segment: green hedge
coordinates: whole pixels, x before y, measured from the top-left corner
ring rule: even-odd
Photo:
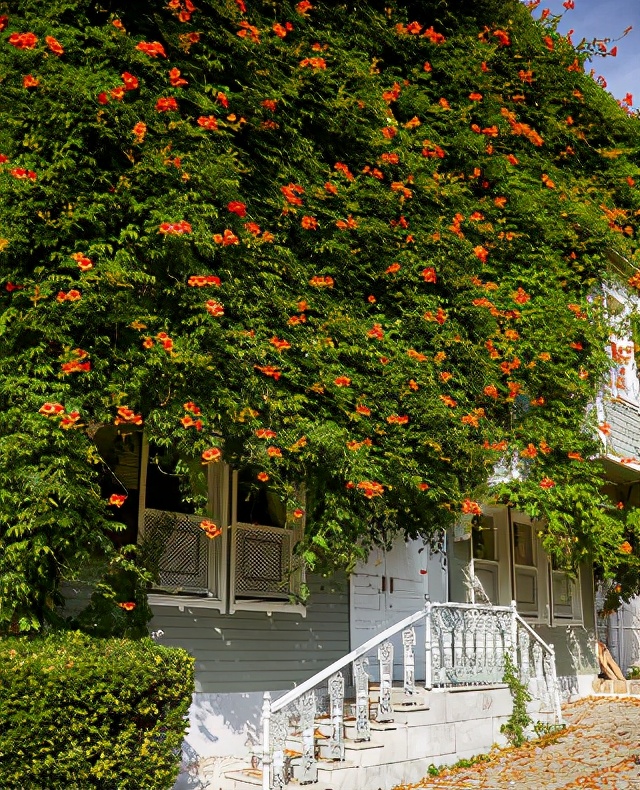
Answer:
[[[193,659],[183,650],[158,646],[152,640],[93,639],[79,632],[66,632],[31,640],[20,638],[0,638],[0,789],[84,790],[95,787],[104,790],[165,790],[173,786],[179,768],[180,752],[193,685]]]

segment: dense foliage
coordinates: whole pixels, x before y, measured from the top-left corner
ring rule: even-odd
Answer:
[[[90,438],[100,424],[142,425],[154,441],[211,464],[221,459],[253,469],[257,485],[268,485],[285,500],[291,520],[307,509],[306,561],[319,567],[349,566],[370,541],[386,541],[398,532],[433,534],[493,495],[547,518],[544,545],[565,566],[591,555],[608,573],[636,558],[618,547],[637,544],[633,525],[600,492],[599,448],[587,414],[608,364],[604,349],[608,331],[598,288],[612,250],[633,261],[638,221],[638,122],[582,71],[582,55],[555,32],[555,19],[536,23],[518,2],[378,2],[343,5],[233,0],[115,2],[25,0],[4,4],[0,52],[3,101],[0,117],[0,241],[4,292],[0,331],[0,569],[5,619],[21,615],[20,628],[36,624],[50,606],[57,578],[104,544],[109,509],[99,489],[100,463]],[[487,478],[500,462],[520,477],[488,491]],[[306,503],[295,497],[305,480]]]
[[[150,640],[132,641],[114,639],[96,640],[76,632],[67,632],[48,637],[0,639],[0,789],[11,790],[20,787],[46,788],[50,790],[85,790],[92,788],[119,790],[146,788],[160,790],[172,786],[179,769],[180,751],[193,684],[193,660],[181,649],[160,647]]]

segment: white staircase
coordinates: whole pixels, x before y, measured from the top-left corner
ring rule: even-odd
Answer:
[[[488,751],[495,742],[505,741],[499,730],[512,711],[511,692],[502,681],[506,664],[510,659],[534,698],[536,718],[561,723],[560,704],[552,646],[545,644],[512,608],[462,604],[426,604],[424,610],[404,619],[274,702],[265,693],[262,748],[254,752],[245,768],[227,772],[224,790],[278,790],[307,786],[312,790],[391,790],[395,785],[417,781],[425,775],[431,762],[440,765]],[[426,642],[426,665],[418,670],[425,683],[416,685],[414,656],[415,624],[423,624]],[[402,678],[394,678],[393,639],[401,633],[403,650]]]

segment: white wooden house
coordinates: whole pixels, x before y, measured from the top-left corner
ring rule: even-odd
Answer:
[[[619,286],[605,286],[605,295],[614,330],[608,352],[611,358],[610,381],[597,401],[599,423],[606,429],[599,431],[603,446],[603,460],[606,469],[607,483],[612,501],[623,503],[626,508],[640,508],[640,382],[636,358],[637,346],[632,332],[631,317],[640,311],[640,298]],[[607,645],[614,658],[624,673],[640,666],[640,598],[634,598],[615,613],[599,618],[599,636]],[[600,590],[599,605],[603,603],[605,590]]]
[[[349,578],[339,573],[328,579],[304,571],[293,550],[305,524],[286,522],[282,508],[264,492],[256,497],[243,474],[222,463],[209,465],[204,478],[199,460],[193,463],[212,518],[224,531],[211,541],[199,526],[202,519],[186,512],[167,452],[147,444],[142,433],[105,427],[95,437],[100,451],[129,494],[121,515],[129,527],[122,542],[138,541],[154,550],[158,579],[150,595],[153,634],[165,644],[185,647],[196,657],[196,685],[179,789],[248,790],[318,780],[318,790],[372,786],[386,788],[421,777],[430,763],[445,763],[487,750],[500,736],[499,728],[510,712],[511,698],[501,681],[508,653],[539,703],[533,716],[558,718],[556,692],[564,699],[590,693],[599,669],[595,652],[597,616],[592,567],[584,565],[575,578],[557,569],[543,550],[536,525],[525,515],[505,507],[485,507],[480,518],[464,520],[433,544],[398,539],[390,550],[374,549]],[[598,422],[610,427],[601,433],[605,484],[613,500],[640,507],[640,391],[629,319],[639,302],[619,288],[603,286],[615,332],[611,340],[611,380],[597,401]],[[616,619],[600,625],[622,667],[640,660],[639,602],[633,602]],[[300,598],[301,584],[308,586],[309,598]]]
[[[166,452],[149,446],[142,434],[105,428],[97,433],[97,446],[129,493],[122,515],[129,527],[125,542],[135,539],[154,551],[158,579],[149,597],[154,614],[151,629],[163,644],[185,647],[196,657],[196,686],[184,756],[184,770],[176,788],[244,789],[247,781],[260,784],[263,747],[262,719],[264,691],[278,698],[401,621],[423,612],[427,595],[432,604],[473,604],[493,642],[471,647],[461,632],[477,627],[467,608],[442,608],[412,623],[413,682],[424,685],[427,673],[441,674],[430,700],[420,696],[419,710],[431,717],[422,736],[431,746],[405,753],[397,735],[384,735],[394,759],[375,753],[386,765],[374,765],[382,787],[420,777],[431,762],[445,762],[487,750],[499,736],[499,726],[510,712],[510,696],[501,683],[505,652],[516,647],[516,625],[504,626],[513,600],[517,604],[523,652],[538,640],[555,644],[558,680],[553,682],[566,696],[587,693],[597,671],[593,648],[595,627],[593,577],[586,566],[576,580],[554,569],[541,548],[536,528],[527,517],[504,508],[487,509],[478,523],[461,523],[435,546],[398,539],[390,551],[375,548],[353,574],[325,578],[304,572],[293,550],[304,524],[287,524],[276,502],[263,493],[256,498],[243,475],[222,463],[207,466],[205,484],[211,516],[224,532],[211,540],[199,526],[202,518],[187,513]],[[390,678],[401,681],[406,667],[404,628],[384,641],[394,646]],[[377,660],[374,648],[366,672],[373,685],[387,677]],[[544,677],[542,649],[521,660]],[[467,689],[467,701],[448,693],[454,688]],[[305,602],[298,596],[303,581],[311,592]],[[439,629],[433,651],[427,629]],[[344,788],[355,787],[353,778],[343,780]],[[330,787],[342,786],[335,774]]]

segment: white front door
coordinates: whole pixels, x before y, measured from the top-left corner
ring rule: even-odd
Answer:
[[[362,644],[382,631],[424,607],[426,594],[430,595],[432,600],[445,600],[446,586],[446,572],[442,555],[430,551],[421,540],[406,541],[400,537],[388,553],[379,548],[372,551],[367,562],[358,565],[351,578],[350,633],[352,649]],[[424,625],[419,623],[416,627],[415,663],[417,679],[424,679]],[[396,678],[401,678],[403,657],[402,638],[399,633],[393,640]],[[371,678],[377,678],[377,672],[374,666],[369,666]]]

